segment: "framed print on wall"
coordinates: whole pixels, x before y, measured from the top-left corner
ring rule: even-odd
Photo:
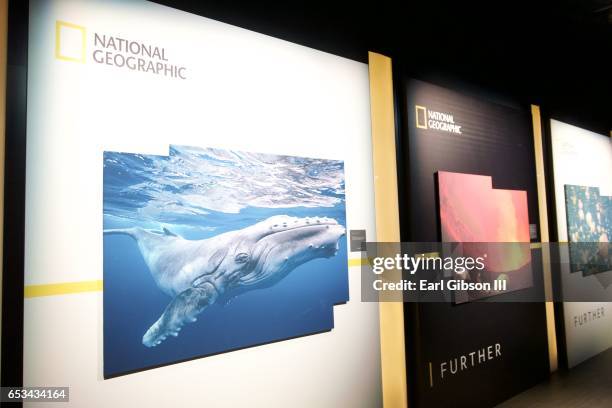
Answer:
[[[184,146],[171,146],[168,157],[116,152],[104,152],[104,373],[107,377],[188,359],[331,330],[334,326],[334,305],[349,301],[348,280],[344,167],[342,161],[276,155]]]

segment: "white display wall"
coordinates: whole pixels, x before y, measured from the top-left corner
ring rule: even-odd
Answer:
[[[601,195],[612,196],[612,142],[610,137],[592,132],[551,119],[551,133],[558,240],[563,243],[568,241],[564,185],[577,185],[599,187]],[[598,302],[565,302],[563,306],[566,346],[569,367],[572,367],[612,346],[612,303]],[[562,289],[567,296],[578,298],[586,298],[587,294],[597,294],[598,299],[612,298],[612,285],[606,286],[604,282],[612,277],[612,271],[584,277],[581,271],[570,273],[568,248],[562,246],[561,257],[561,279]],[[599,316],[594,319],[588,316]]]
[[[118,1],[31,0],[30,5],[27,138],[25,291],[55,287],[90,288],[78,293],[25,297],[24,334],[24,386],[70,386],[70,407],[144,406],[219,407],[253,406],[332,407],[372,407],[381,405],[381,387],[378,304],[360,302],[359,260],[349,261],[350,302],[334,308],[335,328],[329,332],[208,357],[106,380],[102,376],[102,291],[94,289],[102,277],[102,156],[104,150],[166,155],[170,144],[222,148],[341,160],[345,162],[347,229],[365,229],[369,238],[375,236],[371,150],[368,71],[367,65],[141,0]],[[108,65],[94,61],[95,33],[102,33],[163,47],[168,64],[183,68],[184,79]]]

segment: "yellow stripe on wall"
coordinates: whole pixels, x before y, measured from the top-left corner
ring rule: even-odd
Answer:
[[[103,280],[93,280],[91,281],[71,282],[36,285],[29,285],[24,288],[24,297],[27,298],[62,295],[88,292],[103,291]]]
[[[349,267],[361,266],[364,265],[370,265],[370,260],[367,258],[352,258],[354,259],[349,259],[348,263]]]
[[[88,292],[103,291],[103,280],[94,280],[90,281],[70,282],[24,286],[24,297],[27,298],[62,295]],[[371,261],[370,258],[352,258],[348,260],[348,267],[359,267],[365,265],[371,265]],[[428,257],[434,257],[440,254],[436,252],[421,254],[419,256]],[[530,248],[541,248],[541,243],[532,243]]]
[[[90,292],[103,291],[103,280],[94,280],[90,281],[70,282],[24,286],[24,297],[28,298],[63,295]],[[369,265],[370,263],[368,258],[353,258],[348,260],[348,266],[353,267],[365,265]]]

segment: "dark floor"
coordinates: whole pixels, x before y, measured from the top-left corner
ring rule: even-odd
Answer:
[[[555,373],[550,380],[524,392],[501,404],[496,408],[512,408],[516,407],[543,408],[553,407],[558,408],[596,408],[603,407],[612,408],[612,348],[605,352],[577,366],[568,372]]]

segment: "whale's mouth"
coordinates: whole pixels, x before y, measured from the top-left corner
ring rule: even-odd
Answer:
[[[265,225],[260,225],[260,232],[250,254],[249,268],[250,272],[240,278],[240,285],[255,285],[262,282],[272,282],[281,278],[300,265],[317,258],[330,258],[336,255],[340,248],[340,240],[346,233],[345,227],[332,218],[317,218],[311,219],[288,217],[280,217]]]
[[[251,266],[255,262],[277,267],[284,262],[288,265],[294,265],[316,258],[324,258],[334,256],[340,248],[339,240],[346,234],[346,229],[333,218],[323,217],[312,217],[300,218],[288,216],[275,216],[257,225],[257,237],[251,255]]]
[[[290,222],[272,225],[266,235],[262,237],[260,242],[267,242],[266,247],[274,253],[278,254],[278,251],[286,251],[282,257],[288,262],[296,259],[303,258],[306,260],[321,257],[330,257],[336,255],[340,247],[339,239],[346,235],[346,229],[334,219],[326,218],[316,218],[314,219],[290,219]]]

